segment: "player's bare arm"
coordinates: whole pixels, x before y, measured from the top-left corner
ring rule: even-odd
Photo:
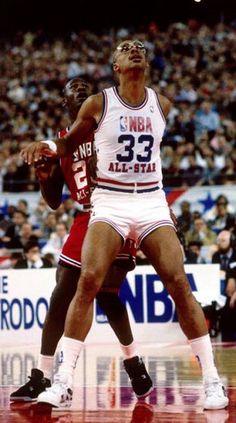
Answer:
[[[55,210],[60,206],[62,199],[62,193],[64,182],[64,178],[62,170],[60,165],[59,160],[45,157],[40,161],[35,162],[34,165],[37,178],[40,185],[40,189],[43,197],[46,202],[51,208]]]
[[[49,140],[31,143],[21,151],[21,155],[26,163],[31,164],[40,160],[43,156],[50,157],[62,157],[73,153],[80,144],[82,144],[87,137],[93,133],[102,115],[103,109],[103,97],[101,93],[89,97],[83,104],[78,114],[76,119],[68,133],[63,137],[59,139]]]
[[[171,109],[172,105],[171,101],[166,97],[160,94],[158,94],[158,96],[163,112],[165,116],[166,117],[167,117]]]

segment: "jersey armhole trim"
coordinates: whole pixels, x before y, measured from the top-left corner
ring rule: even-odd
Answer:
[[[103,99],[103,111],[100,119],[97,125],[97,127],[94,131],[95,134],[100,128],[105,118],[107,112],[108,104],[108,99],[107,95],[106,90],[104,90],[102,91]]]
[[[161,115],[165,124],[166,124],[166,118],[160,102],[159,97],[156,91],[154,90],[153,89],[156,99],[157,105],[159,109]]]

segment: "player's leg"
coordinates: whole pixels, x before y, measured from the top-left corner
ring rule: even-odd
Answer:
[[[56,277],[56,285],[52,293],[42,332],[40,356],[39,354],[37,368],[31,369],[31,375],[28,382],[10,395],[10,401],[23,401],[25,402],[37,400],[38,395],[51,385],[50,381],[52,374],[54,359],[54,355],[59,341],[63,333],[67,310],[72,299],[75,293],[80,272],[80,268],[74,267],[66,267],[59,264],[57,268]]]
[[[40,354],[43,356],[53,357],[56,350],[58,342],[63,334],[66,316],[69,305],[75,294],[80,274],[80,268],[70,266],[69,268],[59,263],[56,274],[56,285],[51,295],[49,307],[45,320],[41,340],[41,347]],[[46,366],[47,366],[43,359],[39,360],[39,368],[43,369],[47,372]]]
[[[127,273],[135,268],[136,260],[136,245],[135,241],[131,239],[127,239],[124,245],[116,257],[106,276],[102,286],[97,295],[97,299],[100,306],[107,316],[109,322],[121,344],[124,348],[123,352],[125,359],[133,356],[136,348],[134,342],[129,320],[127,311],[119,296],[119,292]]]
[[[126,269],[122,269],[120,266],[112,265],[107,274],[104,282],[101,288],[96,297],[99,305],[108,318],[109,323],[116,335],[121,345],[129,345],[133,343],[133,336],[126,307],[121,300],[119,296],[119,292],[122,284],[125,278],[127,273]],[[129,355],[128,351],[124,353]],[[129,354],[132,354],[131,350]]]
[[[175,230],[169,226],[164,226],[155,230],[144,239],[141,245],[141,248],[152,264],[160,277],[165,287],[173,299],[175,303],[179,321],[181,328],[189,340],[197,337],[206,335],[208,331],[203,312],[192,293],[191,288],[184,270],[182,251]]]
[[[75,295],[69,306],[66,319],[64,335],[62,338],[62,349],[63,361],[59,367],[58,373],[55,377],[53,387],[46,392],[39,395],[38,402],[46,403],[57,407],[70,403],[72,397],[73,375],[77,360],[83,346],[83,342],[91,326],[93,317],[93,305],[94,299],[102,285],[104,279],[111,265],[122,245],[122,237],[109,225],[103,222],[96,222],[89,227],[83,244],[81,261],[82,263],[81,274]]]
[[[76,293],[69,307],[65,325],[65,336],[74,339],[83,341],[88,333],[88,326],[91,326],[93,314],[93,301],[101,287],[108,271],[111,265],[122,245],[122,237],[109,224],[102,222],[97,222],[89,226],[83,245],[81,261],[82,261],[81,275],[77,287]]]
[[[204,315],[202,310],[192,293],[191,288],[184,270],[182,253],[178,239],[174,229],[169,226],[163,226],[150,233],[142,242],[141,247],[143,251],[150,261],[159,275],[164,285],[175,302],[177,312],[180,325],[183,331],[189,340],[191,346],[194,353],[200,362],[203,376],[206,395],[205,408],[223,408],[228,405],[228,400],[224,393],[224,390],[219,378],[217,370],[215,366],[212,347]]]
[[[143,398],[148,395],[149,395],[153,388],[152,381],[147,371],[144,363],[138,352],[137,344],[134,340],[126,307],[121,300],[119,296],[119,291],[127,273],[127,269],[113,263],[99,292],[96,297],[99,305],[107,316],[109,323],[119,340],[121,349],[124,357],[124,367],[130,378],[133,389],[138,398]],[[126,266],[126,260],[123,260],[123,266]]]

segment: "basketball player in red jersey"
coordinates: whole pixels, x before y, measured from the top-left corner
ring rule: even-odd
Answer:
[[[58,208],[61,203],[62,191],[64,183],[69,187],[72,199],[80,204],[80,210],[74,220],[69,236],[62,250],[59,260],[56,276],[57,283],[51,297],[50,304],[42,332],[41,351],[36,369],[32,369],[30,379],[27,383],[11,394],[10,401],[32,401],[37,399],[38,395],[50,386],[50,381],[53,365],[54,354],[59,340],[63,333],[66,313],[70,303],[76,291],[81,265],[81,249],[87,229],[90,216],[90,198],[93,185],[90,175],[90,162],[93,156],[93,134],[71,155],[59,160],[45,160],[36,164],[36,171],[43,197],[52,209]],[[119,340],[124,356],[124,366],[131,379],[133,388],[138,397],[144,397],[152,391],[152,382],[141,359],[137,354],[137,349],[133,337],[126,308],[117,294],[128,270],[132,270],[135,265],[135,246],[133,240],[127,240],[125,246],[118,254],[97,297],[98,303],[107,316],[109,322]],[[75,78],[67,83],[64,90],[64,105],[68,111],[71,122],[75,120],[79,109],[84,101],[91,93],[91,86],[79,78]],[[59,132],[60,138],[67,133],[68,129]],[[83,333],[85,337],[89,329],[85,325]]]
[[[71,129],[62,140],[50,140],[34,143],[22,150],[22,155],[29,164],[43,155],[55,155],[61,157],[74,151],[86,136],[94,132],[94,139],[97,155],[97,184],[92,196],[93,209],[87,233],[83,245],[81,274],[76,293],[68,309],[62,346],[64,358],[52,388],[41,394],[39,400],[55,406],[60,406],[62,396],[69,398],[73,384],[73,369],[81,350],[80,340],[82,324],[91,325],[93,301],[103,282],[104,276],[127,237],[133,238],[152,264],[175,303],[180,325],[201,365],[205,392],[204,409],[223,409],[229,404],[215,365],[211,342],[202,310],[193,295],[184,269],[182,251],[173,224],[163,188],[160,148],[168,114],[171,106],[170,102],[166,97],[156,94],[154,90],[145,86],[146,72],[149,65],[144,44],[137,40],[126,40],[118,45],[113,56],[113,68],[119,81],[118,87],[111,87],[96,95],[89,97],[84,103]]]

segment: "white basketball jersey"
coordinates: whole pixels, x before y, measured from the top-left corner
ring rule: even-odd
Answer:
[[[162,175],[160,153],[160,145],[165,127],[165,119],[156,93],[150,88],[145,88],[146,92],[146,96],[144,102],[139,106],[133,107],[124,102],[119,95],[116,86],[103,90],[104,98],[105,98],[103,115],[95,133],[95,144],[98,160],[97,165],[98,169],[97,174],[98,180],[122,183],[157,183],[160,188],[162,187]]]

